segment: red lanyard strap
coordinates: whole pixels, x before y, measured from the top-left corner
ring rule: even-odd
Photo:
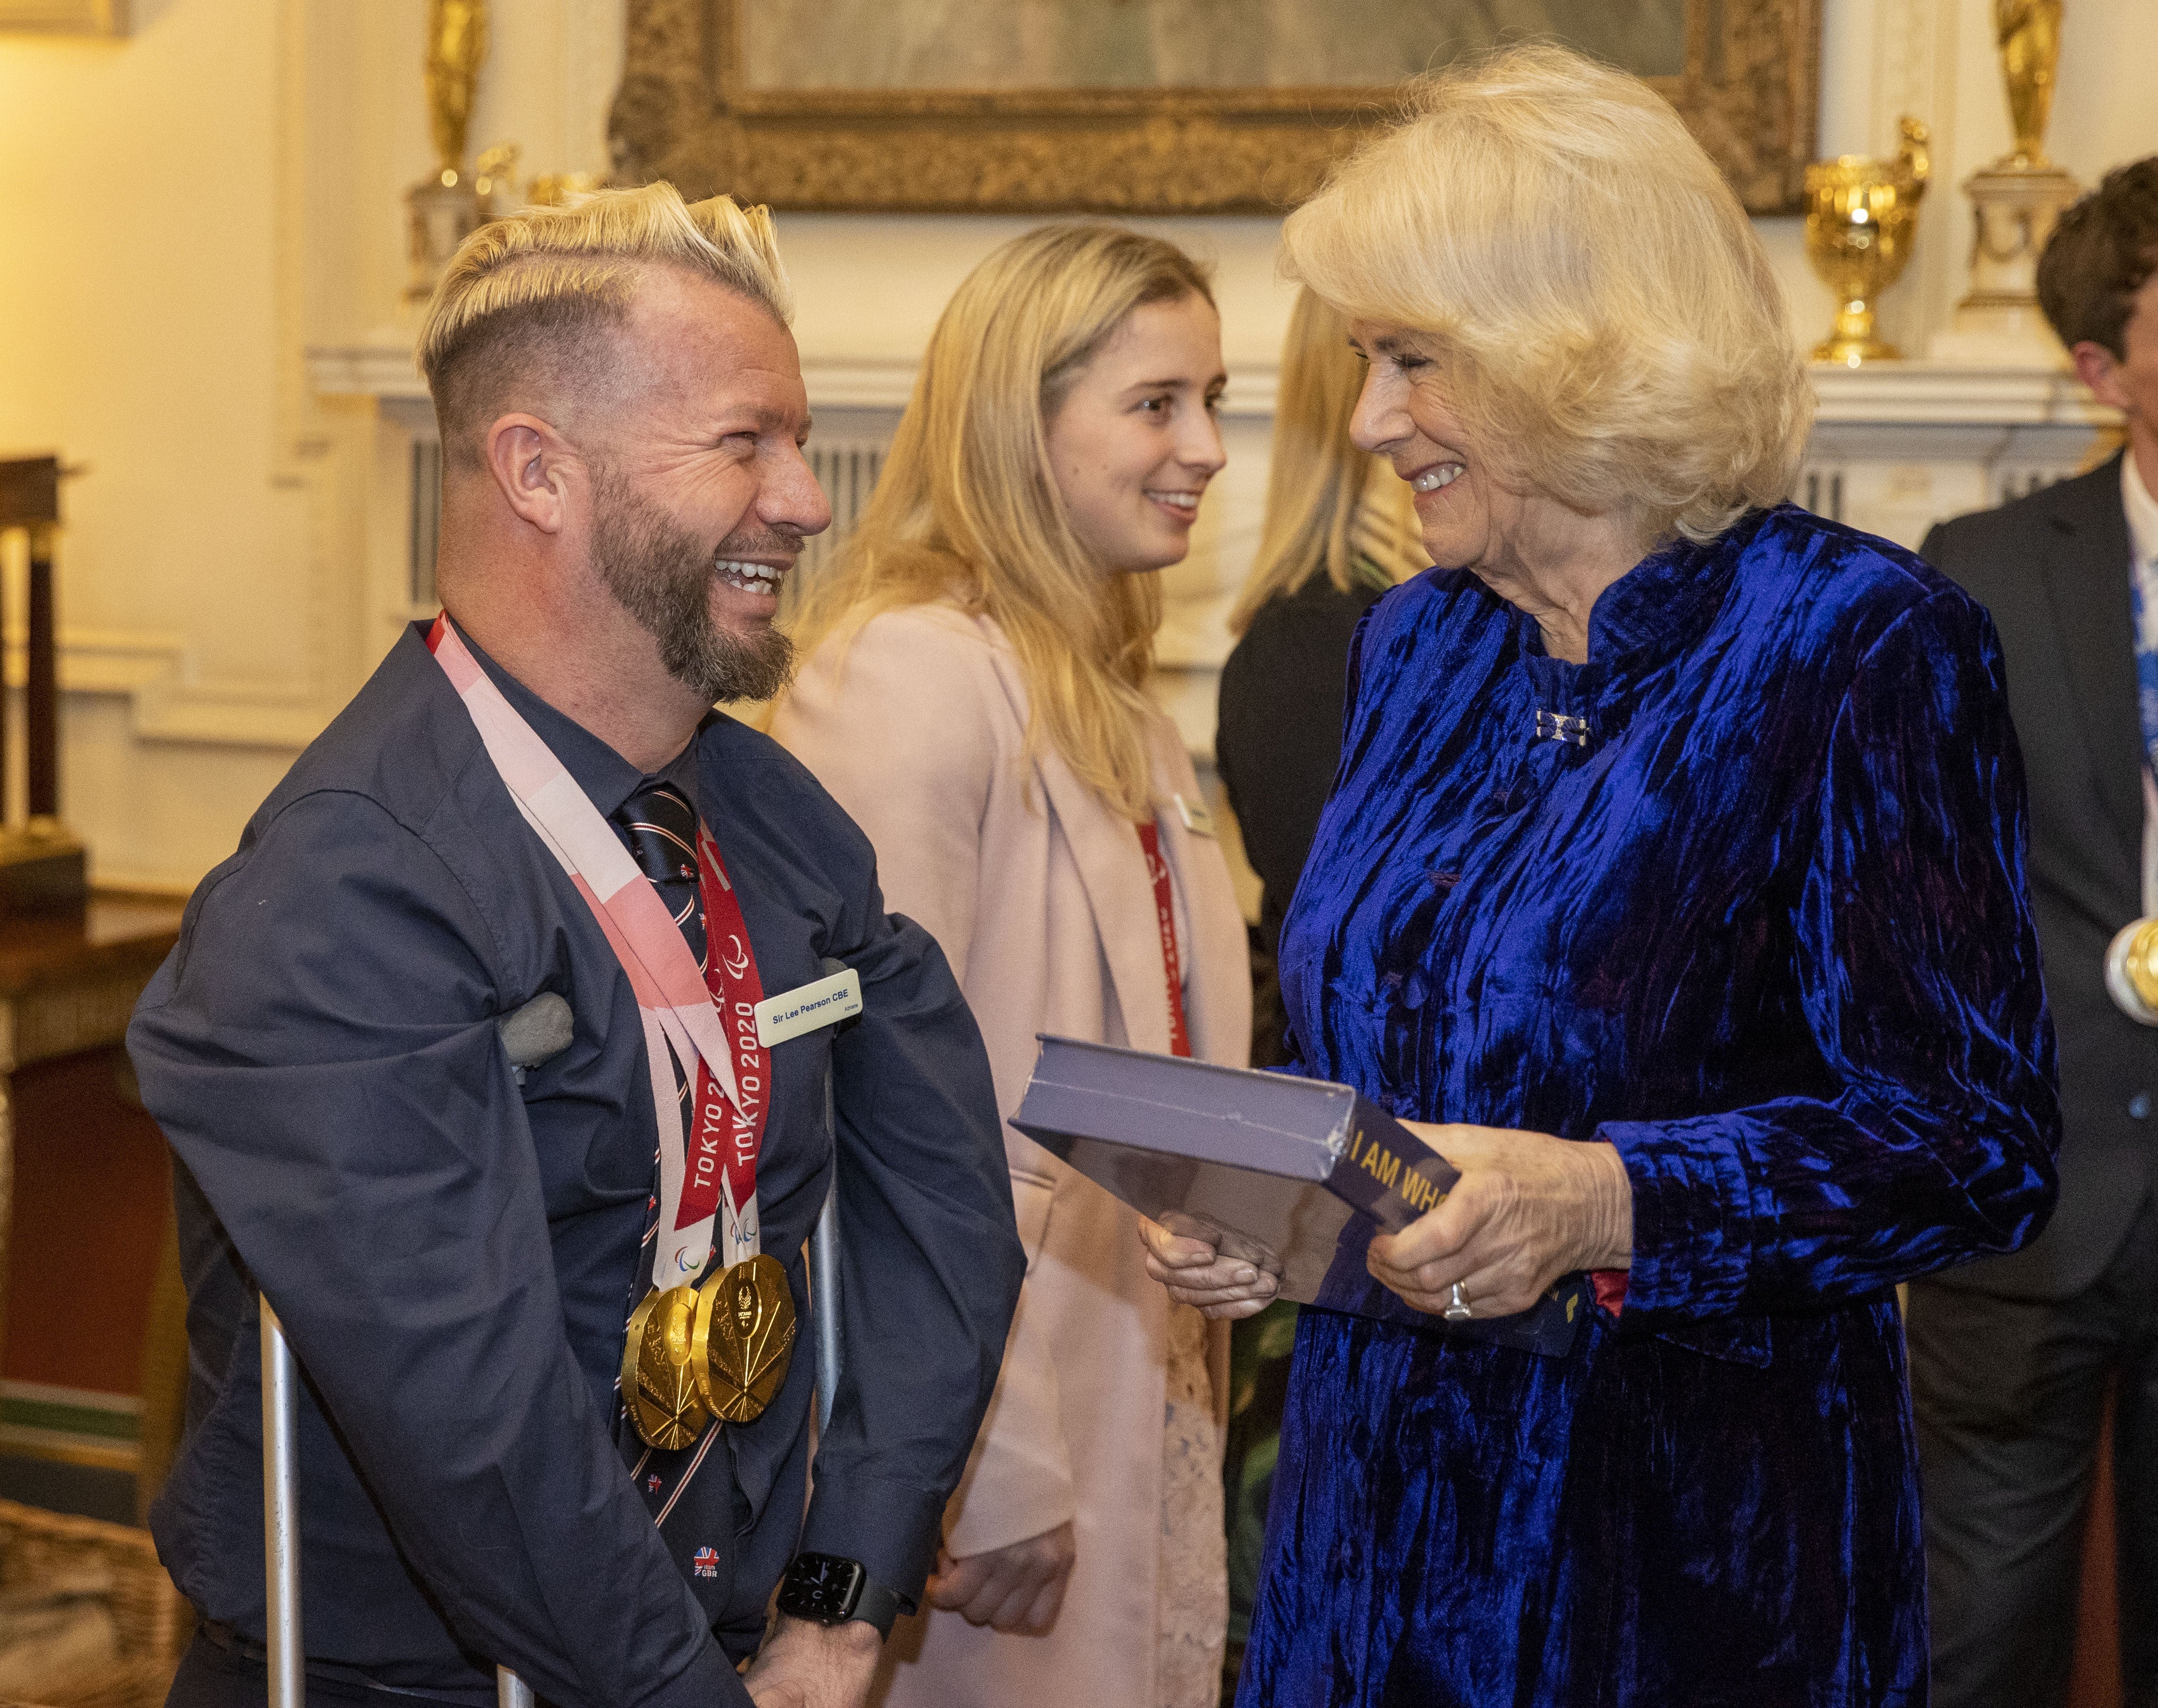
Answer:
[[[742,911],[715,844],[700,818],[697,840],[701,902],[705,911],[708,946],[705,977],[732,1050],[736,1098],[731,1099],[705,1063],[699,1063],[689,1160],[676,1228],[686,1230],[725,1205],[727,1219],[722,1229],[729,1266],[756,1254],[760,1246],[755,1211],[757,1166],[770,1106],[769,1055],[760,1042],[755,1014],[765,993]]]
[[[1184,998],[1182,964],[1175,928],[1173,887],[1167,863],[1160,850],[1158,826],[1149,821],[1136,827],[1152,882],[1165,974],[1171,1054],[1185,1059],[1192,1055]]]

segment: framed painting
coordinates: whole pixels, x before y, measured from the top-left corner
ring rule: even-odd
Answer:
[[[610,122],[621,179],[669,178],[690,194],[720,192],[791,209],[1155,214],[1279,212],[1311,194],[1328,166],[1389,111],[1400,83],[1422,70],[1515,39],[1555,37],[1642,76],[1673,101],[1753,213],[1795,211],[1815,137],[1821,0],[629,0],[625,74]]]
[[[126,34],[128,24],[127,0],[0,0],[0,33],[19,32],[113,35]]]

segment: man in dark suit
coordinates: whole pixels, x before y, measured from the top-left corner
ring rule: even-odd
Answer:
[[[2063,216],[2042,260],[2038,283],[2043,308],[2093,394],[2124,415],[2129,446],[2093,472],[1933,529],[1921,551],[1988,605],[2000,634],[2031,796],[2030,875],[2058,1044],[2063,1123],[2058,1208],[2043,1236],[2019,1252],[1912,1283],[1908,1334],[1925,1504],[1936,1708],[2037,1708],[2062,1700],[2070,1661],[2083,1531],[2106,1392],[2114,1388],[2122,1669],[2128,1704],[2158,1704],[2158,1033],[2124,1016],[2108,995],[2103,968],[2109,942],[2124,924],[2158,911],[2158,813],[2139,693],[2138,611],[2149,611],[2145,651],[2158,632],[2158,157],[2117,170]]]
[[[204,1621],[172,1691],[174,1708],[245,1708],[266,1695],[257,1288],[282,1318],[307,1380],[298,1412],[300,1556],[309,1697],[363,1707],[494,1701],[496,1664],[566,1708],[860,1708],[894,1615],[919,1597],[999,1364],[1024,1267],[986,1051],[942,953],[920,926],[884,911],[868,840],[798,762],[712,703],[770,694],[785,676],[777,591],[829,509],[801,453],[808,410],[769,220],[720,198],[690,209],[664,183],[490,223],[459,252],[421,337],[445,451],[440,622],[415,625],[255,815],[235,854],[205,879],[129,1033],[146,1102],[170,1138],[190,1310],[188,1430],[152,1522],[160,1554]],[[813,1358],[784,1360],[786,1305],[808,1321],[803,1246],[836,1179],[844,1355],[808,1496]],[[568,1008],[564,1047],[516,1074],[497,1024],[548,993]]]

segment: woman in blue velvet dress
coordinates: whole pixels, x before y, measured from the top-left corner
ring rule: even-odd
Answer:
[[[1286,229],[1289,271],[1344,310],[1371,367],[1354,431],[1411,482],[1434,570],[1380,601],[1355,644],[1342,765],[1282,938],[1282,983],[1304,1072],[1351,1083],[1420,1128],[1464,1173],[1449,1199],[1371,1251],[1371,1281],[1425,1313],[1428,1326],[1304,1311],[1240,1704],[1793,1708],[1925,1700],[1923,1569],[1896,1282],[2026,1241],[2051,1208],[2057,1124],[2052,1040],[2024,882],[2024,785],[1986,613],[1908,552],[1783,505],[1810,413],[1775,282],[1739,205],[1667,106],[1643,85],[1553,49],[1523,49],[1425,85],[1410,119],[1351,160]],[[1507,1315],[1572,1271],[1591,1271],[1598,1303],[1567,1356],[1546,1357],[1448,1334],[1446,1314]],[[1180,1297],[1227,1316],[1259,1309],[1269,1284],[1200,1245],[1149,1229],[1150,1267]]]

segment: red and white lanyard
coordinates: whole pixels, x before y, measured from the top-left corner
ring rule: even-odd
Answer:
[[[1168,864],[1161,852],[1157,823],[1151,821],[1136,826],[1152,883],[1165,973],[1171,1054],[1188,1059],[1192,1054],[1184,998],[1182,965],[1175,926],[1174,891]]]
[[[660,1143],[659,1221],[652,1269],[653,1284],[663,1289],[694,1282],[710,1267],[716,1236],[725,1241],[729,1266],[760,1250],[755,1172],[770,1101],[769,1062],[758,1040],[753,1010],[763,994],[741,908],[710,834],[700,823],[698,859],[712,964],[708,982],[666,905],[610,825],[557,757],[485,673],[444,613],[432,627],[426,642],[463,703],[514,802],[587,903],[630,982],[643,1027],[651,1092]],[[667,1052],[671,1048],[696,1089],[689,1134],[686,1139]]]
[[[734,1060],[733,1094],[721,1086],[705,1062],[698,1061],[680,1205],[670,1224],[678,1233],[704,1228],[707,1242],[715,1215],[724,1208],[725,1263],[730,1267],[757,1254],[760,1246],[756,1207],[757,1165],[770,1107],[770,1061],[760,1038],[755,1014],[765,994],[741,908],[712,836],[700,818],[697,841],[700,894],[708,931],[705,979]],[[684,1267],[678,1279],[656,1284],[681,1286],[696,1278]],[[663,1198],[662,1239],[669,1226]],[[692,1251],[678,1251],[677,1265]]]

